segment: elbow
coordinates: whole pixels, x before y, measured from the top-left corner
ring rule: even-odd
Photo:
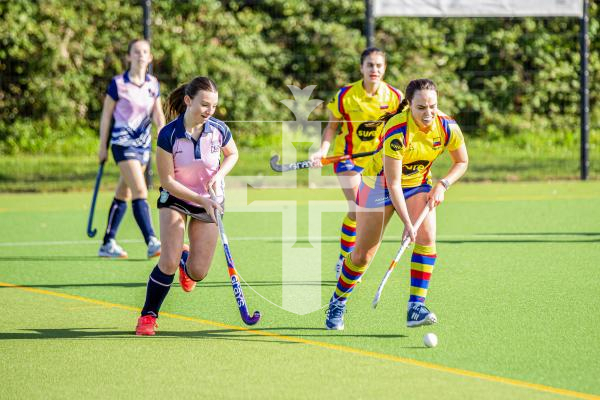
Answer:
[[[239,153],[236,151],[231,153],[225,157],[232,165],[236,164],[239,158]]]
[[[171,193],[173,192],[174,180],[171,176],[164,177],[159,174],[159,179],[161,187],[167,191]]]
[[[388,191],[393,192],[397,194],[403,194],[403,192],[401,182],[399,179],[398,181],[390,182],[388,181],[387,183]]]

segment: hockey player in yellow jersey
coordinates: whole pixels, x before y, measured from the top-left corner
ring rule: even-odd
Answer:
[[[437,323],[437,317],[424,305],[436,259],[436,218],[435,207],[443,201],[447,189],[467,171],[468,156],[462,132],[456,122],[437,108],[437,88],[430,79],[418,79],[410,82],[406,89],[406,96],[399,108],[398,112],[384,117],[383,139],[378,150],[364,170],[356,201],[358,206],[355,250],[344,259],[341,275],[331,299],[326,320],[326,328],[339,330],[344,328],[343,317],[347,301],[357,282],[367,269],[381,243],[384,230],[393,214],[397,212],[404,225],[403,239],[409,237],[415,244],[411,260],[410,287],[407,315],[407,327],[413,327]],[[434,184],[430,170],[432,163],[447,149],[453,162],[446,175]],[[413,222],[426,206],[431,210],[417,231],[413,226]]]
[[[326,156],[333,142],[333,155],[355,154],[374,151],[378,148],[381,139],[382,127],[372,123],[387,113],[392,113],[396,111],[403,97],[400,91],[383,81],[386,67],[385,53],[381,50],[376,48],[367,48],[361,55],[360,71],[362,75],[362,79],[341,88],[327,106],[330,112],[330,118],[324,131],[320,150],[312,155],[311,159],[315,161]],[[344,219],[341,230],[340,253],[336,267],[337,278],[339,275],[343,260],[354,247],[356,224],[356,217],[354,204],[362,170],[369,162],[372,157],[362,157],[340,162],[334,164],[334,169],[349,205],[349,210]]]

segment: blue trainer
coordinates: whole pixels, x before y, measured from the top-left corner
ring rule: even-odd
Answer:
[[[338,301],[332,299],[330,302],[329,307],[326,313],[326,318],[325,325],[328,330],[344,330],[344,325],[343,316],[345,312],[346,306],[345,302]]]
[[[415,302],[408,302],[407,321],[407,327],[417,327],[427,325],[431,325],[437,323],[437,319],[436,315],[429,310],[423,303]]]

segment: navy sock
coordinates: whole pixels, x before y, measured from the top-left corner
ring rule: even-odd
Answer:
[[[187,274],[186,264],[189,256],[189,251],[184,250],[182,253],[181,257],[180,262],[184,268],[185,269]]]
[[[150,274],[147,286],[146,300],[141,313],[142,316],[149,315],[153,315],[154,317],[158,317],[159,310],[170,289],[172,283],[174,279],[174,275],[167,275],[161,272],[157,264]]]
[[[120,224],[126,212],[127,208],[127,204],[125,201],[114,198],[109,210],[107,226],[103,240],[103,244],[106,244],[110,239],[114,239],[117,233]]]
[[[137,223],[144,237],[146,244],[148,244],[150,237],[155,236],[155,234],[152,226],[149,207],[146,199],[136,199],[132,201],[132,207],[134,216]]]

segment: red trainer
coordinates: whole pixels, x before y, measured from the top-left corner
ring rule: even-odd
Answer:
[[[136,335],[143,336],[151,336],[155,335],[155,328],[159,325],[155,322],[157,318],[151,315],[147,315],[139,317],[136,328]]]
[[[184,244],[182,254],[182,258],[181,256],[182,261],[179,266],[179,281],[182,288],[185,292],[191,292],[195,287],[197,282],[191,279],[185,272],[183,266],[183,262],[186,262],[189,254],[189,246],[186,244]]]

